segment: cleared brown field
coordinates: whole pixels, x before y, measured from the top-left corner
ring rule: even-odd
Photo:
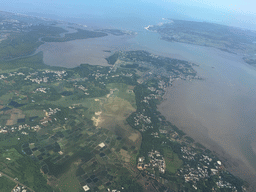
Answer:
[[[14,108],[12,109],[11,109],[5,112],[5,114],[10,114],[10,119],[7,120],[6,125],[9,126],[16,124],[17,124],[18,119],[26,118],[25,117],[25,116],[22,112],[22,110]]]

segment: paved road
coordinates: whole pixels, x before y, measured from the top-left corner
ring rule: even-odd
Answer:
[[[1,172],[0,171],[0,175],[3,176],[4,176],[11,180],[17,184],[21,185],[22,186],[23,186],[29,190],[33,192],[35,192],[35,191],[23,184],[9,176]]]

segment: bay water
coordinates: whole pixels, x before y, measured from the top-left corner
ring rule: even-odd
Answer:
[[[176,80],[171,87],[169,87],[164,97],[164,101],[158,107],[160,112],[175,125],[197,141],[216,152],[225,163],[231,172],[241,177],[252,181],[256,172],[256,85],[256,69],[243,61],[242,56],[229,53],[213,48],[181,43],[163,41],[159,34],[143,29],[150,24],[156,24],[146,21],[135,27],[137,34],[135,37],[106,37],[87,40],[79,40],[63,43],[47,43],[41,46],[39,50],[44,52],[44,60],[46,64],[69,67],[73,67],[85,62],[93,64],[104,65],[108,65],[104,59],[111,54],[103,51],[104,49],[111,50],[112,52],[120,50],[145,50],[155,54],[189,61],[199,65],[195,69],[200,77],[205,80],[194,80],[190,81]],[[85,59],[90,56],[96,58],[96,61]],[[57,60],[65,55],[69,57],[62,60]],[[56,50],[59,55],[51,51],[51,47]]]

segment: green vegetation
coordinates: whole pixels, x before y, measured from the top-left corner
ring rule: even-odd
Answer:
[[[244,59],[247,63],[251,65],[255,65],[255,57],[254,53],[256,48],[256,44],[254,43],[256,40],[256,35],[255,31],[247,30],[240,28],[204,22],[189,21],[181,20],[170,20],[172,21],[159,26],[158,25],[149,27],[149,30],[156,31],[160,34],[163,40],[169,41],[173,41],[192,44],[210,47],[214,47],[226,52],[235,54],[240,53],[247,55]]]
[[[24,157],[19,159],[14,163],[10,164],[7,168],[3,169],[2,172],[13,177],[18,178],[19,182],[20,182],[33,189],[40,192],[43,191],[49,191],[52,189],[47,185],[47,181],[46,180],[40,172],[40,166],[34,161],[29,157]]]
[[[177,154],[175,154],[172,150],[168,149],[165,148],[164,150],[164,154],[166,165],[166,170],[169,172],[174,174],[183,164],[182,160],[179,159]]]
[[[88,185],[92,191],[104,191],[108,188],[112,190],[133,191],[142,191],[149,188],[160,191],[171,190],[181,190],[193,191],[192,182],[184,182],[184,175],[189,168],[197,170],[198,166],[204,166],[205,162],[201,161],[202,155],[206,155],[213,160],[208,164],[209,168],[215,168],[217,159],[211,153],[202,149],[194,148],[194,140],[167,121],[157,110],[157,106],[160,102],[171,77],[176,78],[193,79],[197,75],[190,62],[153,55],[145,51],[116,52],[106,60],[112,67],[93,66],[86,64],[70,69],[58,67],[51,67],[44,64],[42,53],[31,55],[35,49],[44,41],[51,42],[63,42],[78,39],[82,39],[107,36],[105,32],[121,36],[121,32],[117,30],[95,31],[78,30],[77,32],[60,37],[60,33],[66,32],[63,29],[51,26],[36,25],[28,27],[28,34],[22,33],[11,36],[2,44],[4,51],[0,52],[3,56],[0,62],[1,73],[0,80],[0,131],[0,169],[4,173],[36,191],[83,191],[82,186]],[[137,169],[138,158],[144,157],[147,165],[151,160],[165,162],[167,166],[157,167],[147,166]],[[200,179],[197,186],[202,191],[212,186],[216,187],[217,177],[209,177],[209,179]],[[228,175],[224,170],[223,177],[231,183],[241,188],[243,182]],[[0,181],[0,186],[9,190],[11,183],[1,181],[2,177]],[[151,151],[157,151],[153,156],[148,156]],[[191,159],[185,159],[191,154]],[[28,42],[22,44],[23,40]]]
[[[126,84],[122,83],[110,83],[112,84],[107,84],[106,88],[109,89],[111,89],[116,90],[112,93],[116,96],[123,99],[127,100],[132,106],[136,108],[135,95],[133,91],[133,86],[130,86]]]
[[[132,191],[136,192],[140,192],[144,190],[143,189],[141,185],[137,183],[135,179],[131,177],[127,169],[123,168],[118,171],[119,178],[115,181],[114,188],[119,190],[123,189],[122,191],[128,192]]]
[[[208,43],[216,42],[218,44],[226,44],[226,48],[233,48],[240,45],[242,43],[248,44],[252,44],[255,39],[255,34],[253,31],[245,30],[238,28],[231,27],[223,25],[215,24],[204,22],[189,21],[181,20],[173,20],[173,23],[168,23],[163,26],[161,26],[161,30],[156,26],[151,27],[148,29],[153,30],[155,29],[162,34],[169,32],[171,32],[170,36],[177,34],[181,35],[182,34],[186,36],[180,39],[184,41],[184,40],[189,41],[193,43],[197,43],[198,42],[195,40],[204,39],[200,41],[205,43],[207,45],[212,45]],[[176,41],[179,39],[174,38],[168,38],[166,39]],[[190,37],[187,40],[186,37]],[[192,41],[194,36],[194,42]]]
[[[66,36],[62,37],[46,37],[42,38],[43,41],[48,42],[65,42],[79,39],[83,39],[94,38],[107,36],[107,34],[102,32],[98,32],[86,30],[79,29],[78,28],[76,33],[69,33],[64,35]]]
[[[14,162],[23,157],[20,153],[19,154],[15,148],[11,148],[11,149],[5,151],[2,155],[1,162],[6,162],[4,163],[9,164],[13,162]]]
[[[28,28],[28,32],[15,33],[13,34],[5,40],[0,43],[0,60],[5,60],[12,59],[14,58],[27,56],[33,53],[36,49],[38,47],[44,42],[39,42],[39,38],[43,37],[52,36],[57,36],[61,33],[65,32],[65,30],[61,28],[57,27],[41,25],[37,25],[39,26],[32,26]]]
[[[112,35],[119,36],[126,35],[127,33],[121,30],[115,29],[101,29],[103,30],[99,30],[99,31],[112,34]]]
[[[185,138],[186,138],[188,142],[193,143],[196,141],[192,138],[188,136],[185,136]]]
[[[123,187],[125,189],[122,191],[128,192],[132,191],[136,192],[140,192],[144,190],[143,189],[142,186],[138,184],[135,180],[135,179],[130,178],[132,177],[121,176],[117,182],[118,183],[117,188],[119,188],[119,189]]]
[[[121,65],[121,67],[128,68],[136,68],[140,65],[136,64],[127,64],[125,65]]]
[[[78,191],[77,192],[81,191],[81,187],[79,181],[76,176],[76,175],[77,166],[76,165],[72,165],[67,173],[62,175],[62,177],[58,180],[60,181],[58,185],[61,190],[61,191],[66,192],[70,192],[70,191],[74,192]]]
[[[118,53],[120,52],[117,52],[115,53],[109,57],[107,58],[106,59],[108,63],[109,64],[114,65],[118,59],[120,54]]]
[[[243,185],[244,185],[244,181],[243,181],[240,179],[236,177],[235,177],[228,172],[223,172],[220,174],[223,179],[228,182],[232,184],[233,185],[235,185],[240,191],[242,190],[240,190]]]
[[[9,179],[3,176],[1,176],[0,179],[0,186],[1,192],[8,192],[12,191],[12,190],[16,185],[16,183],[15,183]]]
[[[79,158],[83,158],[85,160],[91,159],[92,155],[90,153],[83,151],[78,151],[73,154],[72,155],[72,156],[62,163],[53,163],[49,158],[44,161],[47,165],[49,169],[49,174],[54,175],[56,177],[58,177],[63,174],[67,172],[70,168],[70,167],[74,161],[78,160]]]
[[[144,51],[129,51],[122,55],[125,56],[125,61],[141,62],[145,62],[153,66],[154,67],[159,68],[163,67],[164,68],[169,72],[172,72],[177,75],[180,71],[182,75],[190,75],[194,76],[196,75],[196,71],[194,70],[189,62],[182,60],[174,59],[166,57],[160,57],[158,56],[156,57],[148,52]],[[132,64],[131,67],[137,66],[136,64]],[[182,69],[179,67],[181,66],[185,67]]]
[[[3,71],[6,70],[16,69],[24,67],[28,68],[39,69],[45,68],[47,67],[43,62],[43,53],[41,52],[33,56],[19,59],[15,59],[10,61],[0,61],[1,70]]]

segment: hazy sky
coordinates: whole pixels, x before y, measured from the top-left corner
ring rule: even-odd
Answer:
[[[0,6],[0,10],[5,11],[24,13],[39,13],[50,16],[56,16],[70,18],[70,17],[87,18],[107,19],[127,17],[133,17],[149,20],[156,17],[169,17],[177,19],[179,18],[184,19],[192,19],[197,20],[210,21],[237,26],[239,26],[256,29],[256,1],[254,0],[185,0],[181,1],[173,0],[43,0],[1,0]]]

